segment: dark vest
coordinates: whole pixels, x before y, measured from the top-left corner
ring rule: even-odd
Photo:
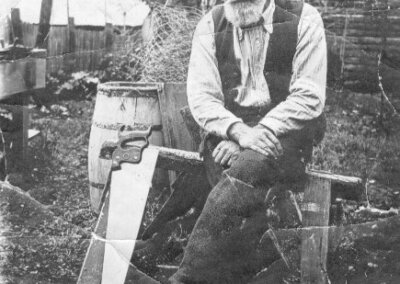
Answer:
[[[289,87],[292,71],[292,63],[296,50],[298,38],[298,26],[300,17],[303,7],[303,2],[299,0],[275,0],[275,10],[273,16],[273,32],[270,36],[267,51],[264,73],[269,89],[273,107],[285,100],[289,93]],[[233,26],[226,18],[223,5],[217,5],[212,11],[214,26],[216,50],[216,55],[225,101],[225,107],[231,111],[236,115],[246,120],[247,113],[253,113],[258,111],[247,108],[240,107],[234,100],[238,94],[236,89],[241,83],[241,77],[240,62],[235,58],[233,40]],[[261,111],[260,115],[264,115],[269,110]]]

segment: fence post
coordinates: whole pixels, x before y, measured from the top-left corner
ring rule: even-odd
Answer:
[[[73,17],[69,17],[68,20],[68,27],[69,41],[69,45],[68,52],[71,53],[75,52],[76,43],[75,34],[75,30],[74,19]]]
[[[14,42],[18,37],[18,42],[16,43],[23,44],[23,40],[22,23],[20,17],[20,10],[17,8],[12,8],[11,11],[11,34],[12,42]]]
[[[106,23],[105,28],[105,47],[106,51],[110,51],[112,50],[113,42],[113,25],[110,23]]]
[[[50,29],[50,21],[52,6],[52,0],[42,0],[41,5],[39,24],[39,29],[37,37],[35,46],[39,48],[46,49],[47,37],[49,33]]]
[[[76,62],[76,57],[75,53],[76,45],[75,31],[74,18],[72,17],[68,17],[68,27],[67,25],[68,33],[68,43],[67,52],[63,57],[63,66],[66,71],[71,72],[75,70]]]

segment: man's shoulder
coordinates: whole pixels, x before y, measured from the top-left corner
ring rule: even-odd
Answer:
[[[211,15],[210,16],[214,23],[223,20],[225,17],[225,11],[224,6],[223,4],[219,4],[217,5],[216,5],[207,13]]]
[[[217,29],[226,22],[225,12],[223,4],[219,4],[215,6],[202,17],[197,26],[197,29],[201,31],[210,31],[210,30],[214,31],[214,27]]]
[[[198,23],[196,28],[195,33],[196,36],[203,35],[208,35],[211,33],[213,33],[214,29],[213,17],[212,16],[211,11],[209,11],[202,17]]]
[[[322,22],[322,18],[319,11],[313,6],[308,3],[304,3],[303,6],[303,8],[301,16],[302,19],[317,20],[318,22]]]

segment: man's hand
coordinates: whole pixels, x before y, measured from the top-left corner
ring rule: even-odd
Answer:
[[[234,141],[224,140],[217,145],[212,154],[212,158],[213,157],[215,162],[223,166],[228,165],[226,166],[231,166],[232,163],[236,158],[240,151],[240,146],[236,143]]]
[[[273,132],[267,128],[261,125],[258,125],[252,128],[243,123],[234,123],[230,129],[228,135],[235,141],[237,141],[240,146],[246,149],[251,149],[261,154],[272,157],[277,158],[282,154],[283,150],[281,145],[279,141]]]

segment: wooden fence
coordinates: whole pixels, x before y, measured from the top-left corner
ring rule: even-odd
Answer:
[[[396,92],[400,89],[400,0],[306,0],[320,11],[325,25],[329,51],[329,80],[347,88],[364,91],[379,91],[379,76],[385,89]],[[47,39],[48,45],[47,73],[52,73],[64,68],[69,71],[94,70],[99,66],[102,57],[108,52],[119,52],[130,49],[136,45],[140,37],[139,32],[132,36],[122,36],[113,34],[113,27],[109,25],[105,27],[75,27],[71,18],[68,26],[51,26]],[[22,24],[23,41],[26,46],[34,46],[38,30],[38,25]],[[382,55],[380,65],[378,55]]]
[[[327,37],[329,52],[329,68],[331,80],[335,80],[347,88],[365,91],[379,91],[379,76],[385,89],[396,92],[400,89],[400,0],[356,1],[323,1],[313,0],[309,3],[317,7],[321,13],[324,21]],[[382,55],[381,60],[378,55]]]
[[[50,74],[61,69],[72,72],[87,70],[91,71],[97,69],[101,63],[101,59],[108,53],[127,52],[140,43],[140,31],[135,32],[133,35],[118,35],[113,33],[113,27],[107,23],[106,27],[76,27],[72,25],[66,26],[51,26],[47,39],[47,73]],[[35,46],[36,39],[38,32],[38,25],[34,24],[22,23],[23,44],[30,47]]]

